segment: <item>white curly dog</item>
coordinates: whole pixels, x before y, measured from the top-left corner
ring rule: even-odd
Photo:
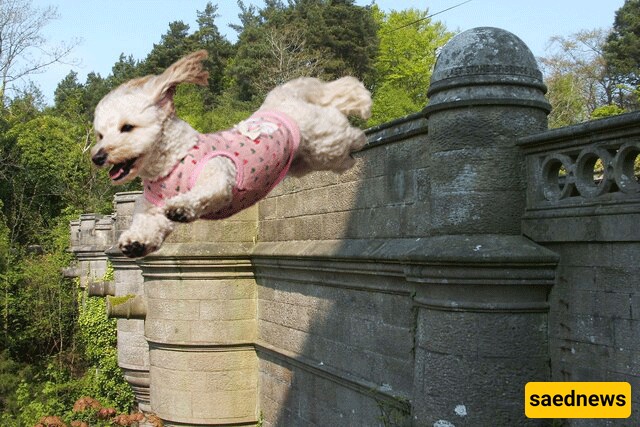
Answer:
[[[326,83],[314,78],[301,78],[291,81],[272,90],[256,113],[232,129],[214,134],[201,134],[176,116],[173,99],[177,85],[184,82],[207,85],[208,75],[201,63],[207,56],[206,51],[198,51],[183,58],[170,66],[164,73],[135,79],[121,85],[105,96],[96,107],[94,125],[97,142],[91,153],[93,162],[99,166],[111,165],[109,176],[114,184],[126,183],[138,176],[143,180],[144,193],[137,202],[130,228],[121,234],[118,244],[123,253],[130,257],[141,257],[159,249],[174,227],[174,222],[190,222],[200,218],[211,219],[225,218],[257,202],[276,186],[287,173],[297,176],[316,170],[346,171],[356,162],[350,154],[364,147],[366,139],[362,130],[350,125],[347,116],[354,115],[366,119],[370,116],[371,96],[362,83],[350,76]]]

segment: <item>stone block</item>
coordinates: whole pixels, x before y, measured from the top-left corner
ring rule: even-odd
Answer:
[[[256,335],[256,319],[250,319],[248,320],[233,320],[229,321],[219,320],[199,320],[191,325],[191,335],[190,333],[191,342],[196,343],[226,344],[247,343],[254,342]]]
[[[569,265],[565,262],[566,258],[562,252],[561,254],[562,262],[559,266],[557,276],[557,287],[567,288],[571,292],[579,290],[582,291],[597,291],[602,290],[601,281],[596,279],[596,275],[601,273],[595,268],[588,265],[576,265],[578,266]]]
[[[516,147],[501,148],[492,146],[493,147],[467,147],[456,150],[450,150],[432,153],[432,162],[448,164],[448,168],[430,176],[431,186],[433,193],[452,193],[457,194],[474,192],[493,191],[513,191],[516,187],[524,191],[526,185],[519,177],[521,170],[520,163],[514,162],[514,158],[523,157]]]
[[[200,302],[196,300],[174,299],[157,299],[147,298],[146,302],[147,306],[147,311],[149,314],[149,318],[157,321],[161,320],[180,321],[191,321],[199,319],[199,312]]]
[[[640,275],[640,268],[637,268],[634,264],[630,264],[624,267],[602,267],[595,269],[595,279],[599,290],[600,289],[606,293],[612,293],[633,294],[637,291],[636,280]]]
[[[152,319],[146,319],[145,324],[145,336],[148,341],[158,342],[179,343],[189,342],[191,338],[191,322],[187,321],[171,321],[163,319],[156,320]]]
[[[213,372],[229,370],[248,370],[255,366],[256,362],[255,351],[249,347],[245,348],[227,349],[227,351],[215,351],[220,349],[213,347],[193,348],[192,351],[170,351],[159,345],[154,343],[151,347],[150,356],[152,365],[192,372]]]
[[[205,300],[199,301],[199,307],[198,318],[201,320],[217,320],[221,321],[248,320],[255,320],[256,314],[256,303],[254,299],[237,299],[235,300]]]
[[[640,320],[636,320],[620,318],[615,318],[613,321],[613,335],[614,333],[613,343],[614,347],[623,349],[627,351],[632,351],[640,354]],[[637,368],[640,368],[640,360],[637,364]],[[640,369],[638,369],[638,373],[640,376]]]
[[[432,425],[440,420],[445,420],[456,426],[508,425],[529,426],[545,425],[546,421],[525,418],[522,396],[524,385],[529,381],[546,381],[549,363],[543,358],[529,358],[522,356],[515,358],[497,358],[482,360],[458,355],[442,354],[419,349],[416,352],[416,372],[420,374],[416,377],[413,408],[414,422],[423,425]],[[466,409],[466,415],[462,418],[454,409],[463,404]],[[442,390],[455,390],[455,393],[442,393]]]
[[[201,280],[191,280],[187,279],[176,282],[171,281],[167,282],[152,280],[145,282],[145,293],[149,299],[160,299],[177,300],[181,299],[198,300],[214,300],[219,301],[251,299],[255,297],[255,283],[254,279],[237,278],[232,280],[230,279],[217,280],[214,282],[205,283]]]
[[[434,229],[432,233],[457,235],[462,234],[520,234],[520,219],[522,211],[517,201],[525,202],[521,191],[468,192],[463,194],[445,193],[435,194],[432,189],[431,212],[431,224]]]
[[[218,420],[229,423],[244,423],[255,422],[257,417],[256,410],[257,399],[255,390],[245,391],[223,392],[211,391],[202,393],[194,394],[194,398],[193,417],[197,420],[203,420],[200,422],[208,422],[208,420]]]
[[[272,358],[265,354],[260,354],[258,362],[259,365],[258,370],[266,379],[268,377],[270,381],[277,381],[284,384],[288,387],[290,387],[294,378],[292,368],[282,363],[278,363],[276,359]]]
[[[547,327],[546,316],[542,316],[538,313],[495,313],[451,312],[432,310],[420,310],[418,317],[418,323],[415,344],[429,351],[455,355],[472,355],[479,358],[509,357],[516,358],[526,353],[527,357],[535,357],[546,358],[547,350],[544,344],[547,340]]]
[[[550,335],[556,337],[563,337],[574,341],[609,346],[613,345],[613,326],[611,318],[605,317],[594,316],[590,314],[575,314],[577,315],[564,317],[559,324],[550,324]]]
[[[258,335],[259,339],[273,346],[281,349],[285,351],[300,354],[304,353],[307,343],[310,342],[309,335],[307,333],[293,329],[287,328],[281,325],[275,323],[264,321],[258,322]]]

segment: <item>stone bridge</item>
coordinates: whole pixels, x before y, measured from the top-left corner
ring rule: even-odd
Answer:
[[[116,194],[113,216],[84,215],[71,224],[72,243],[83,282],[92,294],[122,296],[108,301],[108,310],[118,321],[119,362],[143,410],[155,413],[169,426],[261,425],[268,426],[560,426],[559,421],[524,417],[524,385],[531,381],[626,381],[640,390],[640,187],[638,167],[640,150],[640,114],[633,113],[556,130],[547,130],[548,105],[541,73],[528,47],[513,34],[494,28],[476,28],[457,35],[441,51],[428,89],[429,103],[422,112],[368,130],[369,143],[357,156],[357,165],[345,174],[315,173],[301,179],[287,178],[266,200],[228,220],[181,225],[159,252],[133,262],[112,246],[131,218],[135,193]],[[614,426],[640,419],[640,401],[635,393],[631,420],[566,420],[568,426]],[[100,283],[108,259],[115,267],[115,283]]]

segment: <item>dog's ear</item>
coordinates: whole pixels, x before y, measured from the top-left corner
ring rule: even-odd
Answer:
[[[160,75],[153,80],[155,102],[163,108],[167,108],[173,111],[173,98],[177,85],[181,83],[194,83],[202,86],[206,86],[208,82],[209,73],[203,69],[202,61],[206,59],[208,55],[207,50],[200,50],[182,58],[170,66]]]

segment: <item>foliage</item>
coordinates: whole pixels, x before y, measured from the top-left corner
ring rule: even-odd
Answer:
[[[543,67],[548,88],[548,98],[553,108],[549,118],[551,127],[564,126],[588,120],[594,110],[601,106],[617,103],[621,108],[625,101],[619,90],[618,77],[611,73],[611,69],[605,60],[604,49],[607,34],[603,29],[584,30],[566,37],[554,36],[550,42],[550,55],[540,59]]]
[[[443,46],[454,34],[445,30],[443,23],[430,21],[428,10],[410,9],[385,13],[373,5],[373,13],[378,27],[379,51],[374,63],[376,74],[374,90],[374,103],[370,125],[376,125],[420,110],[426,106],[428,100],[426,94],[436,57],[437,48]]]
[[[78,329],[77,336],[79,344],[84,350],[84,359],[91,367],[84,376],[89,385],[83,392],[92,396],[123,412],[129,411],[133,403],[133,394],[129,386],[125,381],[121,371],[117,364],[116,331],[117,324],[116,319],[108,319],[106,315],[105,299],[100,297],[87,297],[84,292],[79,294],[79,300],[84,299],[84,303],[79,305]],[[113,280],[113,268],[109,265],[102,281]]]
[[[351,74],[368,82],[373,75],[373,62],[378,46],[376,27],[371,8],[356,6],[353,1],[299,0],[285,4],[279,1],[268,1],[263,9],[258,10],[253,6],[246,6],[240,0],[241,16],[241,25],[233,27],[239,32],[236,53],[228,67],[227,74],[241,101],[249,101],[263,97],[270,88],[296,77],[307,76],[329,79]]]
[[[640,83],[640,37],[640,0],[626,0],[622,7],[616,13],[613,28],[604,47],[604,51],[606,60],[613,72],[621,77],[621,82],[626,84],[631,87],[638,87]]]
[[[626,111],[617,105],[606,105],[596,108],[591,114],[591,119],[596,119],[609,117],[621,114]]]
[[[581,95],[580,84],[576,76],[569,74],[556,74],[548,77],[546,81],[548,89],[547,98],[553,109],[549,115],[549,127],[556,128],[581,122],[586,120],[588,111],[585,100]]]
[[[590,119],[604,117],[638,109],[640,102],[640,9],[640,0],[626,0],[623,5],[616,13],[613,27],[610,31],[601,29],[581,31],[568,37],[555,37],[551,39],[551,46],[555,48],[551,55],[541,59],[549,92],[548,96],[553,108],[550,117],[550,127],[557,127],[580,122]]]
[[[49,415],[36,418],[38,420],[34,427],[67,427],[67,422],[70,422],[71,427],[99,427],[122,426],[139,426],[141,421],[146,421],[146,425],[162,427],[161,421],[154,416],[146,416],[142,413],[124,414],[117,415],[118,411],[115,408],[103,406],[99,401],[91,397],[85,396],[76,400],[71,410],[64,416],[53,416]]]

